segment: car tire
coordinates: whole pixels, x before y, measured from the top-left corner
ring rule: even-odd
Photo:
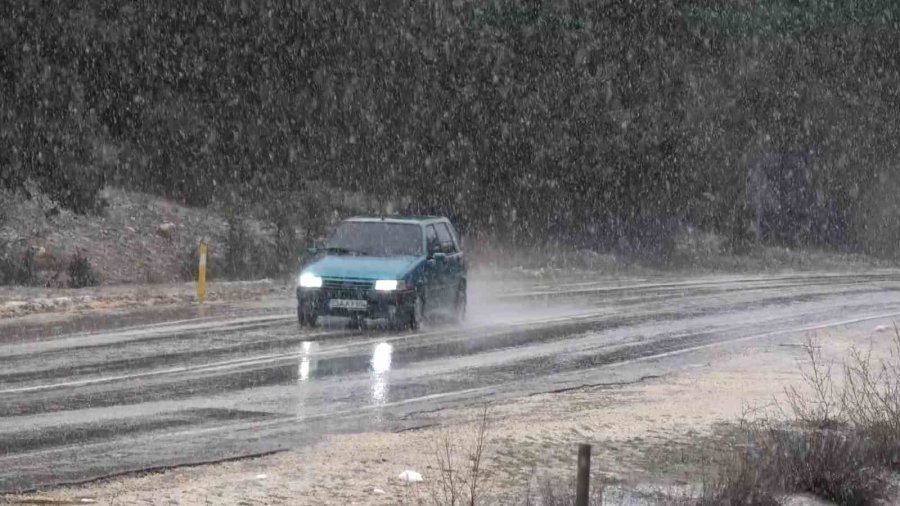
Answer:
[[[349,318],[347,324],[347,328],[351,330],[366,330],[367,326],[366,319],[358,315],[354,315]]]
[[[311,328],[317,326],[317,315],[314,313],[307,312],[303,310],[302,306],[298,306],[297,312],[298,314],[298,322],[301,327],[309,327]]]
[[[465,283],[461,283],[458,289],[454,303],[454,311],[453,316],[456,323],[461,323],[465,321],[467,306],[467,292]]]
[[[414,331],[419,329],[424,321],[425,307],[426,302],[422,294],[417,289],[415,296],[413,307],[411,308],[408,327]]]

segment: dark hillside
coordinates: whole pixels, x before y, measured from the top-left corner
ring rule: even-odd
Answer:
[[[527,243],[558,241],[599,249],[624,248],[664,259],[673,235],[686,224],[728,236],[736,249],[754,240],[896,255],[900,217],[893,195],[900,171],[900,5],[890,0],[611,1],[412,0],[165,2],[108,1],[64,2],[10,0],[0,6],[0,183],[21,189],[32,178],[62,205],[79,212],[98,212],[97,190],[106,184],[160,194],[196,206],[237,196],[246,201],[265,203],[274,195],[309,194],[308,181],[408,202],[417,210],[452,214],[471,232]]]

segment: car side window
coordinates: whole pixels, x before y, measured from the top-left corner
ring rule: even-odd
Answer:
[[[448,223],[446,225],[450,232],[457,247],[458,252],[463,250],[462,246],[463,246],[458,233],[452,224]]]
[[[445,223],[439,223],[435,225],[437,231],[437,235],[443,252],[447,254],[453,254],[457,252],[456,246],[450,231]]]
[[[433,253],[441,251],[440,242],[437,234],[433,225],[426,226],[426,234],[427,252],[429,256]]]

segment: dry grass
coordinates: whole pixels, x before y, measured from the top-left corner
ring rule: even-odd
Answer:
[[[573,480],[554,480],[546,477],[538,479],[533,471],[523,491],[511,496],[507,490],[501,497],[493,492],[493,479],[500,471],[488,463],[491,444],[489,408],[485,406],[481,412],[469,435],[455,433],[449,428],[442,429],[431,445],[432,463],[429,467],[432,471],[424,476],[425,480],[423,484],[408,484],[401,504],[407,505],[452,506],[481,506],[514,504],[520,506],[559,506],[575,504],[574,466],[572,470]],[[603,485],[592,484],[589,505],[596,506],[602,505]]]
[[[813,335],[807,335],[803,348],[809,365],[800,367],[800,372],[805,388],[799,389],[795,386],[784,388],[790,415],[807,427],[822,429],[833,428],[844,420],[845,403],[833,380],[835,362],[831,361],[826,362],[822,356],[821,347]]]
[[[0,285],[10,285],[33,286],[40,283],[37,273],[34,251],[30,248],[8,243],[0,239]]]
[[[874,504],[885,496],[887,489],[883,465],[874,442],[863,433],[828,430],[798,430],[787,427],[758,428],[752,436],[748,446],[735,452],[732,461],[726,464],[716,477],[704,486],[702,496],[692,503],[699,506],[726,505],[766,506],[780,504],[780,497],[787,494],[806,493],[843,505],[858,506]]]
[[[520,506],[570,506],[575,504],[576,494],[576,484],[574,480],[561,482],[546,478],[541,480],[532,480],[520,500],[515,505]],[[603,502],[604,488],[601,484],[592,484],[588,501],[589,506],[601,506]]]
[[[428,494],[435,505],[448,506],[477,506],[490,492],[490,472],[484,466],[485,453],[487,448],[489,422],[487,405],[485,406],[469,442],[459,443],[448,428],[442,432],[433,449],[434,460],[437,471],[435,479],[430,480],[431,486]]]
[[[433,472],[425,476],[425,484],[409,484],[406,488],[402,504],[417,505],[452,506],[474,506],[485,504],[490,494],[492,472],[484,466],[489,444],[489,428],[490,422],[488,406],[484,406],[472,431],[468,436],[456,434],[449,428],[444,428],[432,443],[432,466]]]
[[[884,501],[892,493],[888,477],[898,467],[900,452],[900,329],[895,328],[891,353],[886,359],[874,360],[871,350],[852,349],[841,366],[823,359],[819,343],[815,337],[809,335],[804,346],[807,362],[800,367],[804,386],[786,388],[787,406],[782,410],[788,416],[789,422],[766,420],[746,425],[746,444],[734,447],[730,458],[715,475],[707,480],[699,497],[683,499],[677,503],[696,505],[766,506],[780,504],[780,497],[789,494],[807,493],[844,506],[867,506]]]

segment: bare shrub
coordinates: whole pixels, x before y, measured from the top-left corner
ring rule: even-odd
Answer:
[[[68,275],[68,284],[70,288],[81,288],[97,286],[101,283],[99,274],[94,268],[87,257],[80,251],[76,251],[70,261],[67,269]]]
[[[270,203],[263,209],[262,216],[271,229],[274,237],[274,261],[271,270],[273,274],[281,274],[294,271],[298,265],[298,261],[305,247],[313,246],[316,239],[325,233],[329,208],[328,204],[318,191],[306,189],[302,191],[290,191],[278,192],[271,196]],[[298,229],[302,229],[302,234],[298,234]]]
[[[22,247],[9,243],[0,243],[0,285],[11,285],[32,286],[40,283],[36,262],[35,254],[33,250],[27,247]]]
[[[858,430],[863,432],[876,442],[882,458],[894,468],[900,461],[900,331],[895,324],[890,356],[875,362],[872,358],[871,348],[864,352],[856,349],[852,350],[844,369],[843,397],[848,421]]]
[[[180,279],[187,281],[197,281],[199,268],[199,241],[192,243],[185,243],[178,249],[177,258]],[[224,268],[223,255],[219,248],[214,244],[210,244],[207,252],[206,269],[206,278],[208,281],[217,279],[225,275]]]
[[[187,281],[196,281],[198,276],[199,256],[198,246],[191,244],[187,244],[181,246],[177,254],[177,259],[180,279]]]
[[[890,462],[900,462],[900,378],[900,330],[895,326],[889,356],[877,360],[873,359],[871,346],[864,350],[852,347],[840,372],[842,377],[835,379],[834,362],[825,362],[821,355],[819,342],[810,336],[804,345],[810,364],[800,369],[805,386],[802,391],[791,386],[786,391],[788,405],[795,419],[810,427],[823,428],[842,426],[865,435],[878,443],[876,446]]]
[[[810,334],[805,337],[803,348],[809,362],[808,366],[800,365],[799,370],[806,388],[799,391],[794,385],[784,389],[788,405],[795,418],[806,426],[821,429],[832,427],[844,421],[845,401],[843,393],[835,384],[833,373],[834,361],[827,361],[822,357],[821,345],[816,336]]]
[[[475,506],[486,497],[490,476],[484,466],[485,453],[488,442],[489,411],[485,405],[469,442],[459,442],[449,430],[443,431],[434,448],[434,460],[437,470],[437,477],[430,481],[430,495],[434,505],[447,506]]]
[[[900,448],[900,330],[895,326],[889,356],[877,360],[873,359],[871,346],[863,351],[857,348],[851,349],[841,371],[843,377],[835,380],[834,361],[826,362],[821,355],[821,345],[815,337],[809,336],[803,345],[810,364],[799,367],[805,387],[801,391],[792,386],[785,390],[789,408],[795,419],[810,427],[825,428],[847,425],[854,430],[865,433],[880,442],[883,447]]]
[[[763,427],[753,433],[750,445],[735,454],[732,462],[725,465],[716,478],[704,486],[702,495],[694,504],[701,506],[725,505],[758,506],[774,506],[780,503],[779,497],[785,494],[806,493],[846,506],[859,506],[871,504],[884,497],[887,487],[881,461],[874,443],[866,434],[852,431],[818,430],[798,430],[787,427]]]
[[[409,484],[405,487],[400,503],[407,504],[442,506],[470,506],[504,504],[513,504],[519,506],[569,506],[575,503],[576,484],[574,478],[560,481],[547,477],[541,479],[535,478],[534,472],[521,494],[499,497],[493,494],[493,478],[496,472],[487,466],[487,456],[489,448],[489,410],[486,405],[481,411],[469,437],[462,437],[448,429],[443,430],[432,445],[434,473],[427,474],[425,484]],[[602,506],[604,487],[600,484],[592,484],[589,505]]]
[[[227,221],[227,232],[224,243],[221,265],[221,269],[226,277],[234,279],[257,279],[278,273],[278,263],[275,257],[275,247],[260,234],[254,232],[247,221],[240,217],[232,216]]]
[[[13,213],[13,194],[5,189],[0,189],[0,229],[5,227]]]
[[[780,425],[768,420],[747,427],[747,445],[735,449],[731,461],[722,467],[717,476],[704,485],[701,496],[689,503],[702,506],[723,505],[766,506],[779,504],[779,495],[794,493],[808,493],[844,506],[871,505],[885,497],[888,490],[887,476],[900,462],[900,332],[896,326],[890,353],[886,358],[874,360],[871,345],[867,350],[851,349],[842,369],[835,370],[834,362],[823,359],[820,342],[813,336],[807,336],[803,348],[809,363],[800,366],[803,388],[790,387],[785,390],[789,414],[793,415],[790,425]]]
[[[761,464],[783,480],[783,489],[792,492],[807,492],[824,499],[848,506],[871,504],[883,497],[888,483],[884,479],[882,463],[874,443],[866,434],[853,431],[816,430],[810,431],[774,430],[767,435],[765,459]]]
[[[524,496],[516,503],[520,506],[570,506],[576,503],[576,483],[574,479],[560,481],[549,478],[544,478],[537,480],[531,480]],[[592,483],[588,502],[590,506],[601,506],[603,502],[603,493],[604,489],[602,485]]]
[[[249,232],[245,222],[241,219],[237,217],[229,217],[227,224],[227,232],[224,249],[224,268],[227,275],[234,277],[247,277],[251,270],[252,256],[251,250],[252,246]]]
[[[407,484],[400,504],[432,504],[436,506],[474,506],[488,503],[491,473],[485,468],[486,451],[488,446],[489,410],[485,404],[470,438],[462,438],[447,429],[443,430],[437,440],[433,441],[433,465],[436,471],[425,476],[424,493],[422,484]]]
[[[735,456],[735,461],[723,469],[715,478],[704,484],[699,498],[685,497],[672,501],[673,505],[712,506],[778,506],[780,503],[775,491],[767,488],[764,471],[755,461],[744,458],[748,455]]]

